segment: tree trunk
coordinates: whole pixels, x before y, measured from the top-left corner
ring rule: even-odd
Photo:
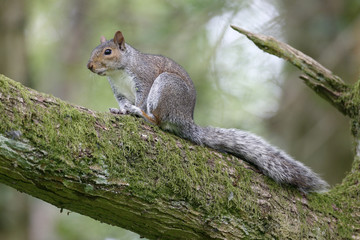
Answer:
[[[359,163],[360,149],[358,144],[352,170],[342,183],[327,193],[303,195],[290,186],[280,186],[261,174],[252,166],[233,156],[195,145],[148,124],[141,119],[130,116],[117,116],[106,113],[100,113],[64,102],[57,98],[28,89],[4,76],[0,76],[0,181],[16,189],[48,202],[62,209],[68,209],[109,224],[126,228],[150,239],[261,239],[265,238],[288,239],[360,239]],[[320,74],[317,69],[306,73],[311,77],[303,77],[307,84],[341,111],[353,119],[352,131],[359,145],[358,86],[347,86],[340,79],[325,71]],[[319,67],[316,63],[309,61],[309,65]],[[304,68],[312,69],[305,64]]]

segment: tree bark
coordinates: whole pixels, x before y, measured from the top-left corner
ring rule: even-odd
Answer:
[[[57,98],[28,89],[4,76],[0,76],[0,181],[16,189],[48,202],[62,209],[68,209],[109,224],[128,229],[150,239],[262,239],[267,238],[286,239],[360,239],[359,163],[360,147],[357,145],[353,168],[341,185],[336,186],[327,193],[303,195],[290,186],[280,186],[258,172],[256,168],[235,157],[192,144],[171,134],[164,132],[140,119],[130,116],[116,116],[109,113],[100,113],[64,102]],[[342,81],[329,73],[331,81],[330,85],[310,75],[315,84],[323,84],[326,88],[321,87],[315,91],[325,92],[325,98],[340,110],[352,118],[353,133],[357,144],[360,144],[358,131],[359,121],[357,106],[358,86],[346,86]],[[330,92],[341,93],[339,99]]]

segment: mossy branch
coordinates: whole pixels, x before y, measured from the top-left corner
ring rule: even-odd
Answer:
[[[279,41],[272,37],[253,33],[232,25],[231,27],[238,32],[245,35],[249,39],[257,46],[261,49],[266,52],[284,59],[298,68],[306,74],[301,77],[308,86],[327,101],[344,114],[353,118],[357,116],[358,112],[353,110],[358,108],[353,103],[353,101],[351,93],[353,88],[344,83],[342,79],[334,74],[329,70],[313,59],[300,51],[292,47],[285,43]]]
[[[354,213],[359,214],[359,201],[348,200],[359,196],[358,189],[353,187],[353,177],[358,177],[358,166],[354,166],[354,172],[348,175],[348,181],[326,194],[312,194],[305,196],[289,186],[280,186],[256,171],[253,167],[232,156],[220,153],[198,146],[153,127],[142,120],[131,116],[115,116],[108,113],[95,112],[85,108],[69,104],[51,96],[37,92],[0,75],[0,182],[57,206],[85,215],[106,223],[128,229],[150,239],[228,239],[291,238],[342,239],[349,238],[359,231],[359,219],[354,219]]]

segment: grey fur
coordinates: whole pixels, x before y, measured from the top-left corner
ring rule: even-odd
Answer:
[[[121,39],[103,42],[93,50],[88,65],[90,70],[100,75],[108,75],[109,81],[120,108],[119,110],[111,109],[112,112],[126,114],[128,113],[143,117],[149,121],[159,125],[162,129],[170,131],[181,137],[192,141],[200,145],[204,145],[217,150],[227,152],[243,159],[255,165],[266,175],[272,178],[277,182],[293,185],[303,192],[324,191],[328,188],[328,184],[300,162],[296,161],[284,152],[271,145],[261,138],[251,133],[235,129],[227,129],[208,127],[200,127],[193,122],[193,115],[196,98],[196,92],[192,81],[186,71],[179,65],[171,59],[158,55],[144,54],[125,43],[121,33],[117,32],[113,39]],[[135,100],[126,98],[125,96],[133,96],[134,92],[130,87],[124,87],[130,91],[116,88],[124,83],[118,82],[130,80],[134,81],[135,91]],[[103,56],[104,50],[109,48],[113,50],[113,56]],[[128,74],[128,79],[121,74],[118,78],[114,71]]]
[[[279,183],[288,184],[295,186],[300,190],[304,192],[323,192],[328,188],[328,184],[307,167],[300,162],[296,161],[283,151],[271,145],[260,137],[248,132],[235,129],[227,129],[208,127],[200,127],[193,124],[187,126],[193,131],[184,131],[193,135],[191,136],[184,136],[185,138],[192,139],[198,139],[198,144],[202,144],[214,149],[227,152],[247,161],[255,165],[266,175],[270,177]]]

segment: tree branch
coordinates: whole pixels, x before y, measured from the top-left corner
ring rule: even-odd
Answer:
[[[341,78],[337,76],[310,57],[285,43],[279,41],[272,37],[253,33],[232,25],[231,27],[235,30],[244,35],[249,39],[257,46],[261,49],[266,52],[284,59],[303,71],[306,75],[301,76],[305,83],[318,94],[340,111],[340,112],[353,118],[357,113],[354,114],[352,100],[349,94],[352,90],[352,88],[343,82]]]
[[[359,231],[360,222],[352,214],[354,209],[359,209],[359,202],[350,200],[358,196],[358,187],[349,192],[342,185],[326,194],[311,194],[303,197],[297,190],[287,186],[280,186],[257,172],[253,167],[235,157],[198,146],[149,125],[142,120],[129,116],[116,116],[106,113],[98,113],[82,107],[71,105],[51,96],[37,92],[0,75],[0,181],[16,189],[48,202],[60,208],[65,208],[109,224],[122,227],[138,233],[150,239],[209,239],[278,238],[308,238],[329,239],[350,237]],[[353,186],[353,177],[360,171],[354,166],[354,172],[350,174],[344,186]]]

